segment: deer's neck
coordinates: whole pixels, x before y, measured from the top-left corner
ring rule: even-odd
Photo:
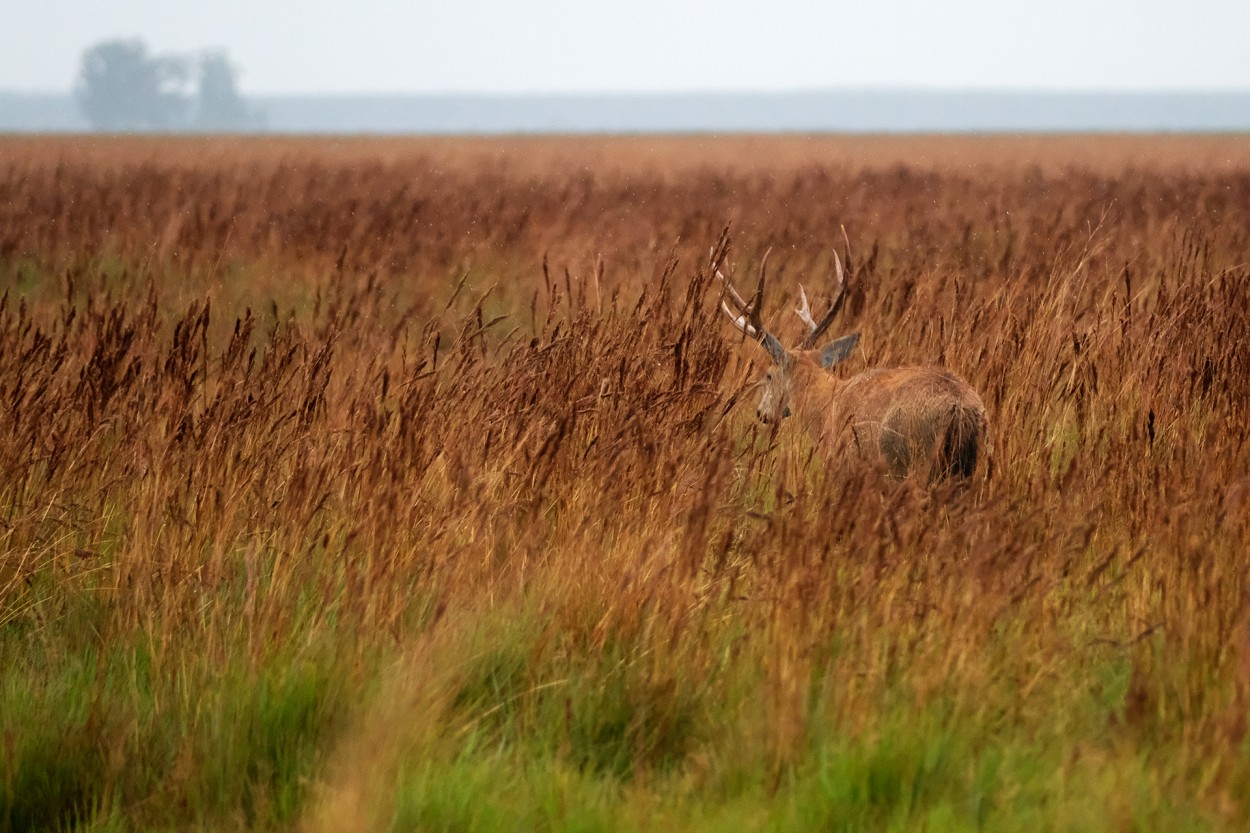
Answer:
[[[791,409],[792,415],[799,424],[815,438],[826,432],[829,425],[837,420],[837,415],[844,409],[842,393],[847,383],[823,368],[813,360],[801,356],[792,369]]]

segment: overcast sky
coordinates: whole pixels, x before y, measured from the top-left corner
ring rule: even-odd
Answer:
[[[65,92],[73,86],[82,50],[104,39],[139,36],[157,54],[223,48],[241,71],[240,86],[244,93],[497,92],[772,90],[895,86],[937,88],[1100,90],[1250,90],[1250,3],[1245,0],[1040,0],[1024,3],[1007,0],[858,0],[852,3],[776,0],[750,3],[739,0],[578,0],[401,2],[394,0],[221,0],[195,5],[174,0],[0,0],[0,90]]]

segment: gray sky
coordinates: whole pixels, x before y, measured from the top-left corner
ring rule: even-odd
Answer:
[[[705,0],[576,0],[399,2],[395,0],[214,0],[191,9],[175,0],[0,0],[0,90],[64,92],[72,87],[82,50],[99,41],[120,36],[143,38],[156,54],[221,47],[241,70],[240,85],[244,93],[489,92],[772,90],[883,86],[1084,90],[1250,90],[1250,3],[1245,0],[1044,0],[1027,4],[1000,0],[857,0],[853,2]]]

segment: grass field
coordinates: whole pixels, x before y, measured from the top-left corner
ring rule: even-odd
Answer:
[[[1250,446],[1250,138],[1048,137],[202,140],[198,139],[0,139],[0,830],[566,831],[962,831],[1245,830],[1250,823]],[[729,227],[729,267],[747,283],[768,246],[773,280],[766,323],[795,341],[797,284],[828,294],[835,244],[849,263],[850,300],[833,330],[864,334],[844,373],[882,365],[941,362],[970,381],[988,406],[993,462],[964,490],[897,484],[827,454],[785,425],[774,435],[754,421],[754,383],[766,360],[720,315],[707,255]]]

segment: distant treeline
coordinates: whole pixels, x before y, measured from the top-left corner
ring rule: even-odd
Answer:
[[[603,133],[698,132],[1250,132],[1250,93],[1101,93],[857,90],[774,93],[555,95],[361,95],[249,96],[246,110],[234,110],[240,119],[188,121],[126,129],[295,133]],[[86,131],[93,128],[72,95],[0,93],[0,132]]]
[[[238,70],[223,50],[204,50],[194,53],[153,54],[142,39],[126,38],[101,41],[83,52],[73,92],[76,120],[57,112],[55,98],[42,97],[30,102],[55,123],[34,120],[16,123],[11,129],[70,129],[79,123],[91,129],[111,132],[250,131],[264,128],[264,115],[244,100],[237,87]],[[0,110],[20,110],[21,98],[8,107],[0,100]]]

